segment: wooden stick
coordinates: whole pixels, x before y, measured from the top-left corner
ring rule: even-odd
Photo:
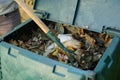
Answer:
[[[35,16],[31,9],[21,0],[15,0],[18,4],[30,17],[31,18],[32,18],[37,25],[47,34],[50,30],[49,29],[37,16]],[[49,32],[49,37],[59,46],[62,50],[66,52],[67,56],[70,58],[70,62],[74,65],[73,61],[74,63],[74,57],[71,55],[72,53],[64,47],[64,46],[59,40],[59,39],[54,36],[53,36],[52,32],[51,35]],[[71,54],[70,55],[70,53],[71,53]]]
[[[19,6],[31,17],[29,18],[32,18],[35,23],[46,33],[50,32],[49,31],[49,28],[38,18],[28,6],[21,0],[13,0],[16,1]]]

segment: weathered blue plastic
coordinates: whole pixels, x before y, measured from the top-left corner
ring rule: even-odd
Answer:
[[[120,14],[119,16],[120,12],[120,0],[79,0],[79,1],[78,5],[79,3],[78,9],[76,15],[75,24],[73,25],[81,26],[88,26],[88,29],[98,32],[102,32],[103,26],[108,27],[115,28],[120,30]],[[84,28],[86,27],[82,27]]]
[[[95,73],[92,71],[86,70],[88,71],[81,70],[64,64],[53,60],[43,56],[35,54],[35,53],[29,51],[13,45],[8,43],[7,41],[11,39],[17,39],[21,33],[22,32],[26,33],[31,29],[37,27],[37,25],[31,20],[29,20],[24,23],[20,25],[15,29],[11,32],[4,36],[4,42],[3,40],[0,44],[0,48],[1,64],[2,80],[75,80],[88,80],[88,78],[93,79],[95,78]]]
[[[1,53],[1,60],[2,66],[1,64],[2,72],[2,80],[67,80],[67,79],[71,80],[75,79],[76,80],[85,80],[85,77],[83,75],[87,74],[87,72],[73,68],[74,67],[69,67],[65,65],[52,60],[39,55],[37,55],[31,52],[17,47],[4,42],[1,42],[1,47],[0,47],[2,50],[0,51]]]
[[[94,78],[94,71],[96,74],[96,76],[95,80],[119,80],[120,78],[119,73],[120,75],[120,38],[118,37],[112,36],[114,37],[112,42],[109,46],[104,53],[102,57],[93,71],[87,71],[78,69],[61,63],[47,58],[36,54],[27,50],[18,47],[10,44],[6,42],[12,38],[17,38],[21,32],[25,32],[26,33],[25,29],[27,30],[38,26],[31,20],[29,20],[24,23],[23,23],[18,26],[12,31],[0,38],[0,65],[1,63],[0,71],[0,80],[89,80],[89,78]],[[120,1],[118,0],[36,0],[35,9],[48,12],[50,14],[49,15],[47,19],[52,21],[76,25],[79,27],[84,26],[88,26],[88,29],[93,30],[91,31],[101,32],[103,26],[110,27],[114,28],[119,29],[120,20],[120,10],[119,12],[120,7],[120,5],[119,7]],[[87,27],[82,27],[85,28]]]
[[[120,80],[120,75],[119,77],[120,73],[120,38],[117,37],[113,38],[113,39],[111,43],[107,49],[106,50],[104,54],[98,63],[95,69],[93,70],[95,71],[97,75],[96,76],[96,80]]]
[[[77,0],[36,0],[35,2],[34,9],[40,11],[44,11],[48,13],[49,15],[47,19],[52,21],[64,23],[71,24],[73,23],[75,12],[77,4]]]
[[[87,28],[90,30],[98,32],[102,32],[103,26],[109,27],[116,28],[120,30],[120,0],[36,0],[34,8],[36,10],[41,10],[46,12],[49,13],[49,17],[47,19],[58,22],[67,23],[78,26],[78,27]]]
[[[29,20],[24,23],[20,25],[15,29],[11,32],[4,36],[4,40],[0,43],[0,50],[1,60],[1,64],[2,80],[41,80],[39,79],[44,80],[89,80],[89,78],[91,78],[97,80],[118,80],[119,75],[120,71],[120,62],[119,64],[120,58],[119,50],[120,46],[120,39],[117,37],[113,38],[112,42],[106,50],[102,57],[93,71],[87,71],[78,69],[61,63],[47,58],[47,57],[42,56],[21,48],[8,43],[7,41],[11,39],[12,38],[17,38],[21,32],[26,32],[35,27],[37,27],[37,25],[31,20]],[[95,72],[96,74],[96,79],[95,76]]]

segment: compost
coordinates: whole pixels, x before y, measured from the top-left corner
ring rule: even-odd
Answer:
[[[33,29],[32,28],[31,33],[27,33],[23,32],[19,37],[20,38],[14,39],[10,39],[9,42],[10,43],[12,44],[20,47],[31,51],[37,54],[39,54],[50,58],[56,60],[65,64],[71,65],[78,68],[85,70],[89,69],[92,70],[94,69],[97,64],[97,63],[100,59],[105,51],[105,50],[109,45],[112,40],[107,34],[99,33],[91,31],[85,29],[81,29],[81,28],[69,25],[57,23],[50,23],[46,25],[54,32],[55,36],[59,38],[63,45],[69,50],[75,53],[75,54],[71,56],[75,58],[74,64],[71,64],[69,59],[65,52],[56,45],[55,42],[51,41],[39,28]]]

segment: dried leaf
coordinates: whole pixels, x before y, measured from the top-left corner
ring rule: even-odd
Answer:
[[[80,35],[84,35],[85,34],[84,29],[80,29],[79,27],[78,34]]]
[[[93,48],[95,45],[95,41],[96,43],[95,39],[94,39],[87,34],[85,34],[86,42],[88,44],[92,46]]]
[[[10,43],[17,46],[18,44],[19,43],[15,40],[11,39],[10,41],[9,39],[9,43]]]
[[[83,55],[83,50],[81,49],[77,49],[74,53],[76,54],[76,58],[79,63],[80,61],[82,53]]]
[[[20,46],[25,43],[21,40],[18,40],[18,46]]]
[[[109,38],[105,43],[105,47],[108,47],[109,45],[112,41],[113,40]]]
[[[58,56],[58,52],[59,53],[57,48],[52,54],[54,56]]]

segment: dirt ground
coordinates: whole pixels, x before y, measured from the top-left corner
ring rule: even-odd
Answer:
[[[29,16],[20,8],[19,8],[21,16],[21,21],[23,22],[27,20],[28,18],[29,20]],[[34,0],[22,0],[31,8],[33,8]]]

